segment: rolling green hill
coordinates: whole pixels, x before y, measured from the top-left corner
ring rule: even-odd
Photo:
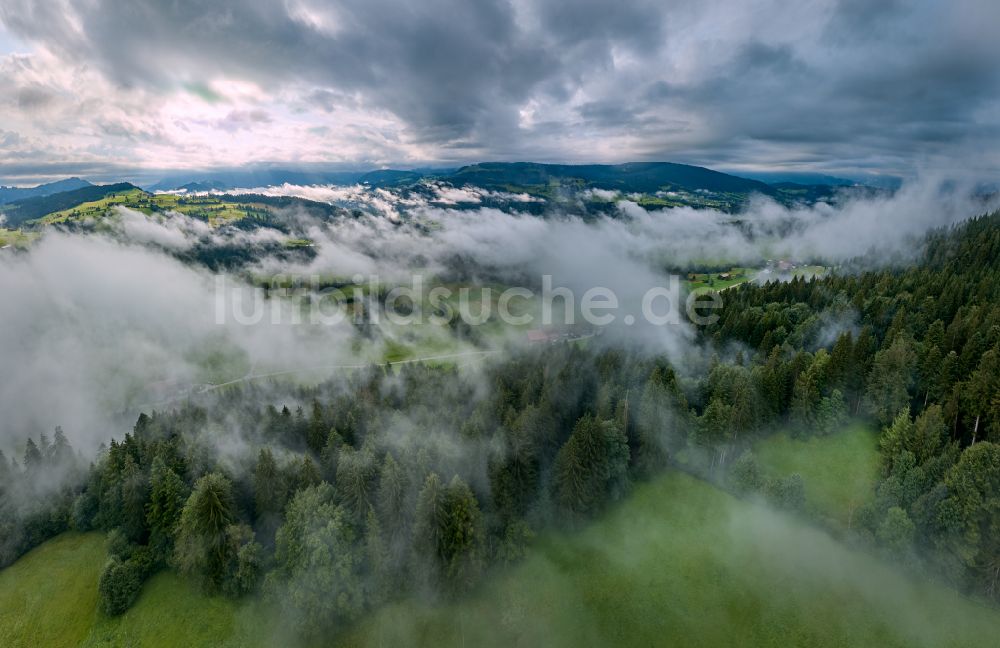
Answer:
[[[148,214],[169,211],[177,212],[203,220],[213,225],[238,222],[250,216],[255,223],[283,229],[282,225],[273,219],[275,210],[290,208],[303,208],[317,216],[327,218],[343,214],[345,210],[336,206],[291,196],[267,196],[255,194],[228,195],[214,194],[194,195],[167,193],[150,193],[127,182],[109,185],[89,186],[81,189],[19,201],[0,207],[0,213],[7,217],[4,225],[12,230],[22,227],[32,229],[38,226],[98,219],[109,214],[115,206],[125,207]]]
[[[16,201],[0,208],[0,212],[6,216],[6,222],[9,227],[16,227],[24,223],[62,210],[66,210],[85,203],[101,201],[110,195],[142,190],[129,183],[118,183],[107,185],[93,185],[45,196],[39,196]]]

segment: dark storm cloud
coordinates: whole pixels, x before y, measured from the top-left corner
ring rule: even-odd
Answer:
[[[654,112],[657,105],[674,105],[704,117],[709,127],[693,149],[694,159],[705,162],[728,157],[734,162],[750,162],[764,155],[779,163],[800,157],[814,163],[826,161],[846,168],[885,167],[904,172],[915,165],[936,163],[953,167],[964,155],[979,159],[985,142],[996,143],[1000,87],[997,65],[1000,49],[986,26],[1000,22],[1000,4],[980,2],[934,3],[867,2],[845,0],[837,4],[817,43],[768,43],[750,39],[702,78],[681,84],[655,80],[633,103]],[[647,150],[651,153],[670,142],[653,139]],[[989,171],[997,172],[997,158],[988,159]]]
[[[213,79],[246,79],[269,90],[295,93],[292,110],[331,112],[339,108],[390,112],[406,126],[405,138],[437,160],[526,157],[577,161],[640,158],[674,159],[714,165],[798,166],[820,169],[887,169],[904,173],[922,165],[954,166],[958,159],[992,172],[999,166],[995,152],[1000,115],[1000,42],[992,32],[1000,20],[1000,4],[992,0],[933,1],[929,0],[825,0],[797,5],[777,1],[531,0],[338,0],[222,0],[217,2],[134,0],[0,0],[0,20],[14,33],[69,60],[88,62],[120,87],[167,93],[183,88],[206,88]],[[225,132],[244,131],[255,123],[239,111],[216,125]],[[28,94],[22,109],[45,98]],[[388,146],[399,140],[395,133],[384,136]]]
[[[265,84],[301,79],[348,91],[361,91],[372,103],[400,115],[418,129],[421,137],[447,139],[465,136],[480,122],[501,117],[502,107],[518,104],[553,65],[545,52],[517,31],[509,4],[495,1],[431,0],[404,4],[382,0],[328,3],[227,0],[209,3],[193,1],[109,0],[101,2],[36,3],[14,0],[4,3],[3,20],[12,29],[75,57],[88,57],[118,83],[168,86],[188,76],[191,82],[217,75],[249,78]]]

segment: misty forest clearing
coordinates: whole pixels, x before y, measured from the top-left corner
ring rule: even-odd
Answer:
[[[856,421],[835,434],[797,439],[784,432],[766,437],[755,444],[752,449],[766,474],[780,478],[796,472],[803,477],[807,505],[820,515],[833,518],[842,525],[850,525],[853,511],[869,499],[878,477],[878,435],[869,425]]]
[[[462,603],[434,605],[413,601],[394,604],[365,619],[341,637],[340,645],[594,646],[615,645],[738,646],[948,646],[991,645],[1000,615],[942,586],[916,580],[866,554],[853,551],[803,521],[730,496],[685,474],[673,473],[639,487],[628,500],[579,533],[543,534],[522,562],[506,571],[500,568],[476,594]],[[104,541],[99,534],[66,534],[42,546],[0,574],[0,643],[6,646],[63,645],[242,645],[280,641],[259,632],[268,625],[253,602],[238,603],[198,593],[194,585],[171,572],[159,573],[146,584],[134,608],[112,620],[97,611],[96,583],[103,561]],[[836,438],[848,447],[860,432],[855,428]]]
[[[468,646],[606,646],[610,645],[681,646],[954,646],[989,645],[995,640],[1000,614],[943,587],[913,579],[872,557],[849,549],[823,532],[786,515],[732,497],[686,474],[674,473],[639,487],[627,502],[578,535],[550,534],[541,538],[522,564],[492,580],[482,593],[466,602],[442,608],[409,602],[382,610],[345,638],[345,646],[417,644]]]
[[[99,533],[66,533],[42,545],[0,573],[0,645],[9,647],[32,646],[168,646],[173,645],[198,646],[247,645],[247,635],[255,630],[252,604],[238,604],[222,597],[209,597],[200,593],[196,585],[173,572],[164,571],[151,578],[134,608],[118,618],[108,618],[98,611],[97,582],[105,561],[105,536]]]

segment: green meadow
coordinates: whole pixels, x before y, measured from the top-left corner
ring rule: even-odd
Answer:
[[[752,280],[759,271],[753,268],[733,267],[727,270],[723,270],[710,273],[690,273],[686,275],[685,282],[689,289],[710,288],[717,290],[722,290]]]
[[[0,227],[0,249],[7,246],[23,248],[37,238],[38,234],[31,232],[25,232],[20,229],[7,229]]]
[[[30,646],[75,646],[85,639],[94,622],[98,597],[97,580],[105,560],[105,546],[103,535],[67,533],[36,548],[14,564],[0,572],[0,645],[13,647]]]
[[[122,617],[109,618],[98,610],[97,580],[106,558],[104,535],[97,533],[66,533],[40,546],[0,573],[0,645],[11,648],[77,646],[248,646],[262,624],[254,603],[235,603],[225,598],[206,596],[190,583],[171,572],[159,573],[146,583],[136,604]]]
[[[174,211],[205,220],[211,225],[215,226],[247,217],[265,211],[265,206],[251,203],[238,203],[223,201],[214,196],[186,196],[174,194],[151,194],[137,188],[117,193],[111,193],[98,200],[85,202],[73,207],[48,214],[39,221],[44,224],[51,224],[78,220],[95,219],[106,216],[113,207],[120,206],[140,211],[148,215],[155,212]],[[296,241],[299,246],[309,242]]]
[[[853,510],[871,498],[878,475],[878,434],[865,422],[853,422],[835,434],[798,439],[783,431],[754,443],[753,451],[764,472],[770,477],[783,477],[796,472],[803,477],[807,504],[818,514],[835,520],[842,525],[850,524]]]
[[[431,645],[436,646],[698,646],[929,647],[991,645],[1000,626],[1000,612],[965,599],[948,588],[914,579],[869,555],[850,549],[803,521],[730,496],[686,474],[674,473],[639,487],[626,502],[580,533],[544,534],[524,561],[505,573],[499,572],[474,598],[447,606],[408,602],[382,609],[343,637],[343,646]]]

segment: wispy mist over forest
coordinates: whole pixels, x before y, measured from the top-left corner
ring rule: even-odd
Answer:
[[[934,648],[994,645],[1000,622],[1000,78],[996,2],[705,1],[397,0],[232,0],[207,4],[130,0],[0,0],[0,498],[0,646],[760,646]]]
[[[272,195],[311,196],[336,205],[351,204],[365,209],[324,220],[299,207],[282,210],[279,228],[215,230],[200,220],[177,213],[152,217],[122,206],[109,226],[78,234],[47,234],[29,254],[0,258],[0,282],[15,308],[3,310],[5,364],[19,379],[5,384],[0,396],[10,417],[4,446],[9,450],[26,429],[65,424],[70,437],[91,450],[105,440],[110,413],[137,414],[135,406],[154,402],[149,386],[219,382],[239,375],[206,376],[204,365],[214,357],[234,360],[233,372],[258,364],[282,368],[372,362],[379,352],[357,348],[358,330],[346,322],[327,327],[272,324],[270,317],[254,326],[216,322],[217,288],[211,270],[185,264],[193,249],[255,248],[300,235],[312,242],[307,255],[268,257],[253,262],[235,282],[249,284],[249,275],[333,276],[348,281],[357,274],[402,286],[415,271],[432,280],[483,280],[537,288],[543,275],[581,295],[592,286],[609,287],[623,303],[637,303],[650,287],[667,285],[671,276],[691,266],[726,259],[733,263],[758,264],[773,256],[840,264],[864,256],[864,264],[880,266],[914,258],[927,229],[956,221],[985,205],[965,191],[946,191],[929,181],[883,197],[788,209],[762,198],[737,215],[685,209],[648,210],[622,196],[610,214],[593,217],[554,204],[543,216],[495,208],[449,209],[420,196],[365,188],[274,187]],[[641,337],[652,353],[667,352],[677,359],[686,353],[693,331],[683,322],[663,330],[628,330],[629,338]],[[68,395],[54,404],[47,399],[52,392]]]

